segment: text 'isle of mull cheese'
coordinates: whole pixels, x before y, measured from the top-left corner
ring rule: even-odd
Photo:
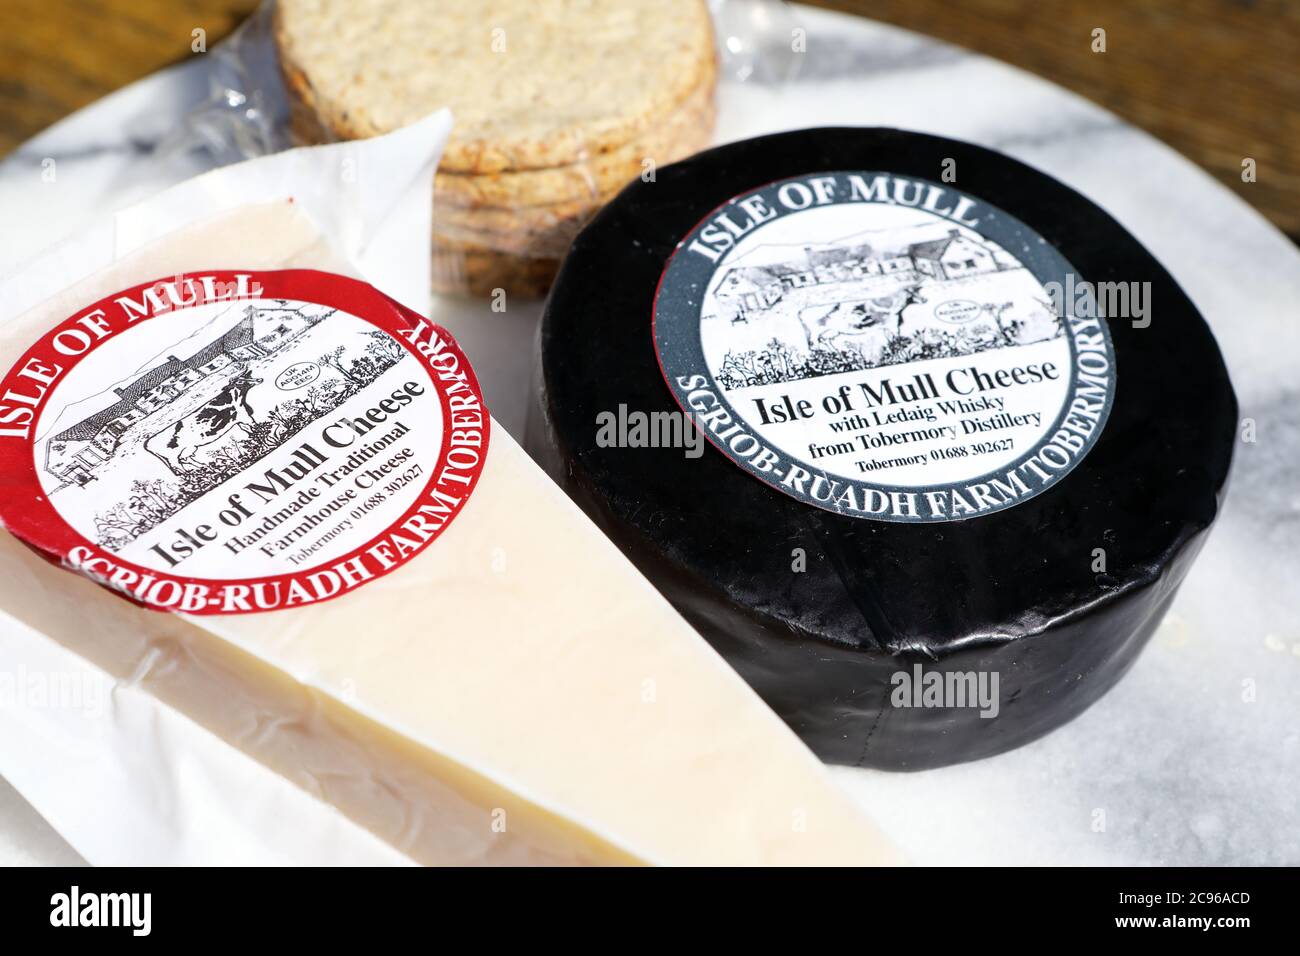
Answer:
[[[880,129],[821,129],[777,135],[716,148],[627,187],[578,237],[549,298],[543,325],[539,413],[530,424],[530,443],[572,495],[821,757],[844,764],[916,770],[995,754],[1033,739],[1077,715],[1118,680],[1158,624],[1215,516],[1229,468],[1237,407],[1221,356],[1203,319],[1171,277],[1134,238],[1093,203],[1038,171],[987,149],[927,135]]]
[[[433,863],[872,863],[892,860],[891,850],[830,780],[822,765],[489,417],[469,363],[449,334],[355,278],[306,216],[286,203],[258,206],[170,235],[0,328],[0,487],[0,615],[40,632],[155,696],[336,807],[418,861]]]

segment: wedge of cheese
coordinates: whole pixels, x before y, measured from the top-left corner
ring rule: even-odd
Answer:
[[[415,559],[335,600],[267,613],[189,616],[141,608],[77,573],[54,566],[6,532],[0,532],[0,615],[34,628],[119,677],[143,688],[330,804],[419,862],[434,864],[877,864],[895,860],[886,842],[831,781],[824,768],[501,428],[494,428],[480,482],[453,523]],[[168,237],[0,328],[0,367],[9,368],[37,337],[90,302],[139,282],[206,269],[348,271],[307,218],[287,203],[256,206]]]

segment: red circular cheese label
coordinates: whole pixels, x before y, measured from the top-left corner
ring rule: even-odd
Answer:
[[[155,280],[107,296],[59,323],[29,349],[0,383],[0,524],[44,556],[149,607],[192,614],[247,613],[299,606],[347,594],[419,555],[460,512],[475,488],[487,453],[490,419],[470,364],[450,334],[361,281],[310,269],[270,272],[212,271]]]

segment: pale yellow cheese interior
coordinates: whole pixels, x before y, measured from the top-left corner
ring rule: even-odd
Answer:
[[[271,613],[187,618],[138,608],[86,579],[51,565],[0,531],[0,613],[26,623],[125,680],[135,681],[213,732],[288,777],[422,863],[870,864],[895,861],[886,842],[831,781],[822,765],[497,425],[477,490],[442,535],[414,560],[334,601]],[[0,328],[0,366],[7,368],[47,328],[106,294],[149,279],[198,270],[308,267],[347,272],[307,219],[288,203],[253,207],[170,236]]]

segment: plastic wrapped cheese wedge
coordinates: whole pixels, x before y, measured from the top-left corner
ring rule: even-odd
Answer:
[[[0,328],[0,478],[0,613],[57,641],[122,680],[134,682],[422,863],[870,864],[894,861],[892,851],[810,753],[486,414],[470,365],[447,334],[355,278],[308,218],[287,202],[247,207],[167,236]]]

